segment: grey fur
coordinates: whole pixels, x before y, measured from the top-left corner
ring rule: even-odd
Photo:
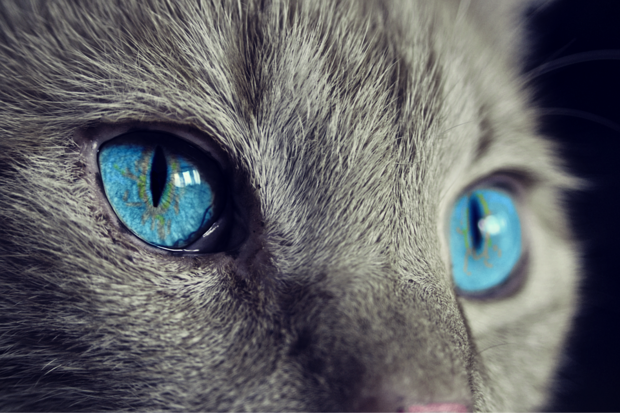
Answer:
[[[393,410],[411,403],[460,402],[475,410],[528,410],[541,408],[547,399],[576,303],[577,260],[559,199],[576,181],[563,172],[550,144],[536,134],[536,110],[519,75],[519,20],[512,18],[517,5],[487,9],[474,2],[335,2],[110,0],[100,1],[1,1],[0,7],[0,409],[13,410],[187,409],[192,410]],[[176,257],[143,245],[122,229],[101,195],[91,144],[134,127],[170,130],[217,149],[232,179],[240,220],[247,223],[248,237],[235,252]],[[522,284],[505,297],[482,301],[457,297],[452,285],[444,225],[454,200],[471,185],[497,173],[509,176],[519,189],[529,253]]]

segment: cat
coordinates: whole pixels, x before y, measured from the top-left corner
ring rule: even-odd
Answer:
[[[100,1],[0,1],[0,407],[4,410],[379,411],[521,411],[542,409],[549,400],[578,300],[579,259],[562,201],[565,193],[581,185],[567,171],[552,142],[539,135],[537,109],[520,67],[528,44],[523,16],[528,6],[541,7],[540,3],[477,1],[334,2],[110,0]]]

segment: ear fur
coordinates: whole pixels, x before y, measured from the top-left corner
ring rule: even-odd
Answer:
[[[529,39],[526,16],[534,14],[549,6],[554,0],[462,0],[459,9],[469,11],[482,27],[484,32],[488,33],[487,39],[494,43],[495,47],[510,56],[515,64],[520,64]]]

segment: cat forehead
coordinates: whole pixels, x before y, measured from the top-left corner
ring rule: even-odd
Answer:
[[[440,111],[445,104],[444,67],[456,64],[447,60],[441,37],[455,37],[458,30],[447,30],[458,22],[454,6],[446,7],[443,2],[363,3],[273,3],[257,2],[210,4],[199,2],[125,2],[112,3],[38,2],[3,3],[2,27],[5,43],[5,80],[18,104],[39,104],[34,110],[51,115],[51,122],[107,120],[113,122],[138,119],[187,123],[204,130],[214,131],[228,150],[243,157],[252,152],[256,143],[284,141],[298,145],[315,145],[315,139],[324,138],[321,145],[363,143],[367,140],[386,143],[411,141],[410,136],[433,137],[428,128],[445,121]]]
[[[510,133],[494,133],[498,125],[505,130],[523,128],[523,114],[501,58],[494,59],[479,37],[462,33],[473,29],[460,18],[458,4],[446,2],[359,3],[287,2],[204,3],[200,2],[126,2],[115,3],[35,2],[2,3],[2,12],[5,43],[5,89],[11,93],[3,100],[25,108],[24,113],[49,128],[66,130],[99,122],[151,121],[188,124],[214,136],[234,160],[254,172],[257,185],[266,185],[277,159],[290,170],[278,173],[301,178],[310,176],[313,170],[354,171],[362,180],[375,176],[414,174],[421,165],[453,162],[439,150],[427,151],[424,143],[442,141],[461,148],[460,153],[487,152],[494,141]],[[482,76],[494,87],[486,89]],[[267,158],[272,166],[259,167]],[[460,157],[470,162],[474,155]]]

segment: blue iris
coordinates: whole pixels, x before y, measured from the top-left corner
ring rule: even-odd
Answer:
[[[466,293],[480,293],[502,284],[509,278],[515,266],[519,261],[522,252],[521,239],[521,226],[519,216],[513,200],[508,194],[502,191],[493,189],[478,189],[460,198],[455,204],[450,221],[450,248],[452,260],[452,271],[455,284],[458,289]]]
[[[212,158],[193,146],[168,134],[148,132],[135,132],[118,137],[105,143],[99,151],[99,165],[105,193],[114,211],[127,228],[144,241],[155,246],[177,249],[186,247],[202,235],[213,223],[217,216],[219,200],[218,181],[221,179],[219,169]]]

